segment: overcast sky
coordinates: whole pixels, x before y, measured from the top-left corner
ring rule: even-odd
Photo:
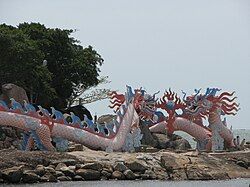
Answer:
[[[101,67],[102,75],[107,75],[112,82],[107,87],[124,92],[126,84],[136,87],[143,87],[150,93],[160,90],[159,96],[170,87],[181,95],[182,89],[191,94],[194,88],[218,87],[230,91],[235,90],[242,109],[236,117],[228,117],[228,124],[236,128],[250,128],[249,116],[250,110],[250,0],[156,0],[152,1],[146,0],[128,0],[124,1],[114,0],[99,1],[95,0],[41,0],[0,0],[0,22],[12,25],[17,25],[22,22],[39,22],[48,27],[54,27],[77,30],[73,36],[80,40],[83,46],[92,45],[104,59],[106,63]],[[93,114],[97,113],[99,115],[113,112],[108,107],[109,101],[101,101],[87,106]]]

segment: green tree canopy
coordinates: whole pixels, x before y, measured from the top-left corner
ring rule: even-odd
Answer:
[[[72,95],[77,95],[79,88],[86,89],[90,87],[98,85],[100,81],[99,75],[100,71],[99,67],[103,64],[103,58],[90,46],[84,49],[76,39],[71,36],[72,30],[48,28],[39,23],[23,23],[15,27],[4,24],[0,25],[0,84],[9,83],[13,83],[23,87],[32,98],[33,102],[46,106],[54,106],[58,108],[62,108],[66,107],[68,101],[72,99]],[[43,60],[47,60],[47,66],[43,65]]]

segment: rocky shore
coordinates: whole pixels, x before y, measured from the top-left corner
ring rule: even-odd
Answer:
[[[223,152],[221,153],[198,153],[194,151],[179,152],[175,152],[168,150],[157,151],[153,149],[147,152],[129,153],[124,153],[118,152],[112,153],[108,153],[101,151],[95,151],[85,148],[83,151],[75,151],[66,153],[33,151],[29,152],[20,151],[13,149],[8,149],[0,150],[0,183],[27,183],[48,182],[71,181],[98,180],[217,180],[239,178],[250,178],[250,151]]]

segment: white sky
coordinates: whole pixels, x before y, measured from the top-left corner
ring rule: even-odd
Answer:
[[[48,27],[55,27],[69,29],[77,29],[73,36],[80,40],[83,46],[92,45],[105,60],[104,64],[101,69],[103,75],[108,75],[111,82],[107,87],[124,92],[126,84],[136,87],[142,86],[150,93],[160,90],[161,94],[170,87],[181,95],[181,88],[191,94],[194,88],[220,87],[225,90],[231,91],[235,90],[242,109],[236,117],[228,117],[228,124],[236,128],[250,128],[249,116],[250,110],[250,0],[158,0],[152,1],[146,0],[128,1],[110,0],[101,1],[93,0],[86,1],[74,0],[45,0],[41,1],[35,0],[0,0],[0,22],[12,25],[17,25],[21,22],[39,22]],[[102,101],[87,106],[94,115],[95,111],[99,115],[113,112],[108,107],[109,101]]]

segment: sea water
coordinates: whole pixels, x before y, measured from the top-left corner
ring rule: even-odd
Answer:
[[[234,137],[239,136],[240,138],[240,140],[246,139],[246,141],[250,142],[250,129],[237,129],[233,130]],[[174,133],[177,134],[184,138],[184,139],[188,140],[192,148],[196,148],[196,143],[193,138],[193,137],[186,133],[181,131],[178,131]]]
[[[35,187],[33,186],[40,187],[66,187],[68,186],[73,187],[77,187],[81,186],[86,187],[135,187],[217,187],[215,186],[222,187],[249,187],[250,183],[250,179],[235,179],[231,180],[209,181],[91,181],[67,182],[51,183],[31,184],[27,184],[19,185],[17,186],[24,187]],[[4,186],[11,187],[15,187],[18,185],[6,185]]]

